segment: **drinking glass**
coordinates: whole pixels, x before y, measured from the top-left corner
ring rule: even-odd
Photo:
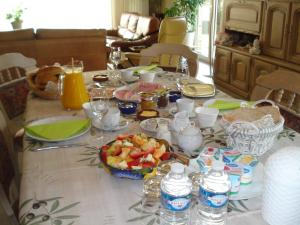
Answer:
[[[180,85],[188,84],[189,82],[190,74],[189,70],[188,61],[186,57],[180,56],[176,69],[176,73],[179,74],[180,77],[179,78],[177,81]]]
[[[120,47],[111,47],[110,59],[113,64],[114,70],[116,70],[121,60],[121,51]]]

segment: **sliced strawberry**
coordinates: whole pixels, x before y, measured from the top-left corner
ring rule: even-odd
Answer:
[[[169,160],[171,156],[171,153],[170,152],[166,152],[159,158],[164,161],[165,160]]]
[[[100,156],[102,161],[106,163],[107,161],[107,152],[105,151],[101,151]]]
[[[127,162],[128,168],[130,169],[134,166],[138,166],[140,162],[140,159],[136,159],[130,162]]]
[[[129,136],[125,134],[120,134],[122,135],[118,135],[116,139],[117,140],[123,140],[127,138]]]
[[[131,158],[136,159],[140,158],[140,157],[144,156],[144,152],[143,152],[139,149],[135,149],[131,151],[129,155]]]
[[[110,146],[107,145],[103,145],[101,148],[103,152],[104,151],[108,150]]]
[[[152,168],[156,166],[155,163],[151,162],[142,162],[141,166],[143,167],[141,168]]]
[[[155,148],[153,147],[151,148],[150,148],[146,151],[144,151],[144,155],[145,157],[149,154],[153,154],[155,150]]]

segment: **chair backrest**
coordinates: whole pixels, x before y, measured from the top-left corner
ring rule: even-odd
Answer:
[[[187,29],[187,25],[185,17],[167,17],[162,20],[162,21],[160,25],[158,37],[158,43],[183,43],[185,38]]]
[[[6,214],[11,220],[12,224],[18,224],[17,220],[18,200],[18,186],[19,181],[18,170],[12,159],[12,143],[8,134],[7,136],[7,126],[6,121],[3,116],[2,112],[0,110],[0,202]]]
[[[0,56],[0,100],[1,102],[0,107],[5,113],[5,117],[9,120],[24,112],[27,94],[29,89],[28,88],[26,80],[26,74],[27,72],[36,68],[36,59],[28,58],[19,53],[7,53]]]
[[[188,47],[182,44],[166,43],[157,43],[148,48],[141,51],[141,54],[140,65],[148,65],[152,63],[157,63],[161,66],[164,67],[175,67],[173,66],[178,64],[173,62],[178,60],[179,57],[182,56],[186,58],[188,63],[190,74],[192,77],[196,77],[198,70],[198,55],[194,52]]]
[[[251,96],[251,100],[268,99],[273,101],[280,107],[283,114],[286,120],[286,125],[294,123],[297,124],[295,120],[299,120],[298,121],[298,127],[292,126],[291,128],[295,129],[300,131],[300,73],[298,73],[286,70],[281,69],[273,72],[269,74],[260,76],[256,80],[256,85],[253,90]],[[289,122],[292,118],[293,122]]]

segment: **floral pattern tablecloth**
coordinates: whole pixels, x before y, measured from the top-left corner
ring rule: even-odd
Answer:
[[[86,147],[77,147],[65,148],[36,152],[30,151],[39,146],[46,146],[47,144],[27,138],[24,141],[23,161],[19,217],[21,225],[37,225],[41,224],[54,225],[123,225],[127,224],[148,225],[159,223],[158,206],[147,205],[143,204],[143,181],[116,178],[107,173],[99,161],[97,148],[103,143],[111,141],[120,133],[136,133],[142,131],[138,121],[129,118],[130,122],[127,129],[115,132],[104,132],[92,127],[89,133],[66,143],[85,143]],[[262,225],[266,224],[263,220],[260,213],[261,198],[257,197],[248,200],[230,201],[228,209],[228,225],[234,225]],[[84,116],[84,111],[67,111],[63,109],[59,101],[43,100],[30,94],[28,99],[26,113],[26,122],[48,117],[61,115]],[[259,159],[264,163],[268,155],[280,148],[289,145],[300,145],[300,135],[292,130],[284,129],[279,135],[272,149]],[[204,137],[203,146],[226,146],[226,136],[217,122],[215,127],[201,130]],[[174,75],[165,73],[162,77],[157,77],[156,81],[162,83],[172,89],[176,88]],[[170,104],[167,108],[159,111],[162,117],[170,117],[168,110],[175,105]],[[230,98],[227,95],[217,90],[215,98]],[[97,72],[88,72],[86,76],[86,83],[91,83],[91,76]],[[195,199],[192,210],[192,219],[195,215],[197,202]],[[208,98],[196,99],[196,106],[200,105]]]

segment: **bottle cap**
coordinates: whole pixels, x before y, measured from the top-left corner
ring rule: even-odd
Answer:
[[[225,163],[221,160],[221,157],[220,160],[213,160],[212,164],[212,168],[215,170],[219,170],[217,171],[221,170],[224,170]]]
[[[171,165],[171,171],[174,173],[184,173],[184,165],[180,163],[174,163],[172,164]]]

